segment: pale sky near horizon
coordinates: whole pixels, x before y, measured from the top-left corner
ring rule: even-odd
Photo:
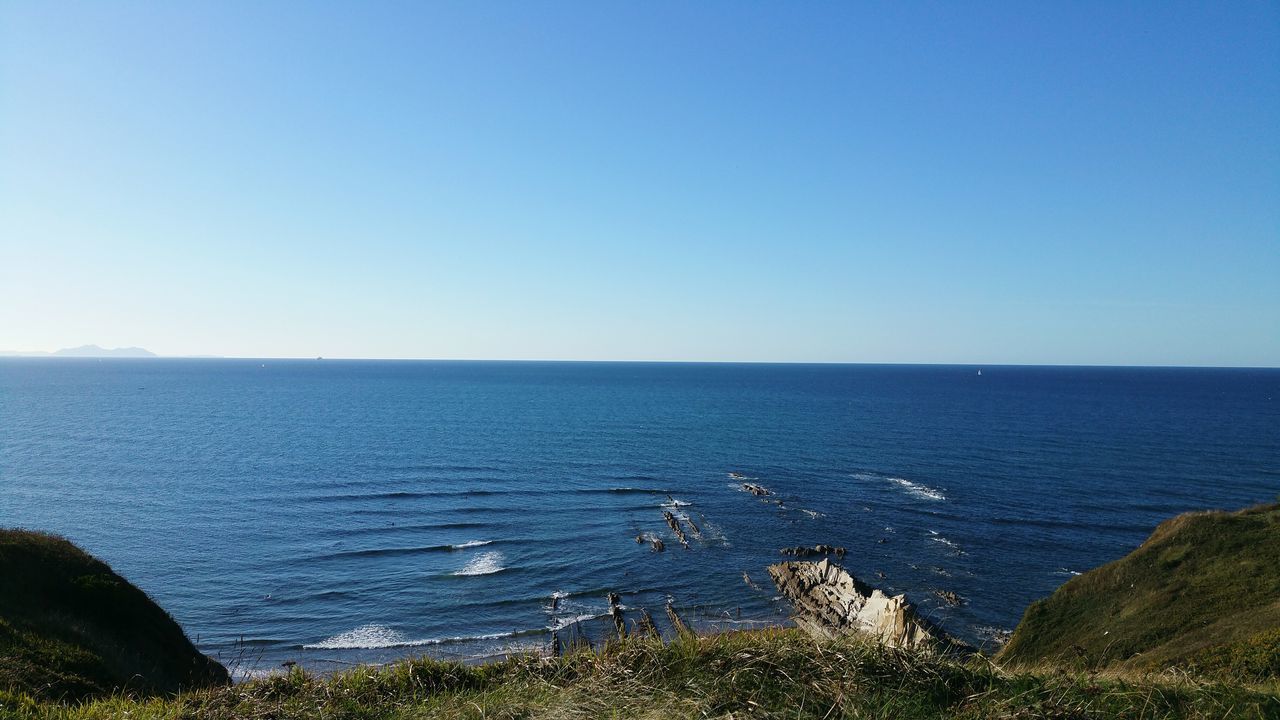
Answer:
[[[1280,3],[1193,3],[371,2],[14,2],[0,3],[0,350],[48,350],[79,345],[140,346],[165,355],[336,357],[1227,365],[1280,366]]]

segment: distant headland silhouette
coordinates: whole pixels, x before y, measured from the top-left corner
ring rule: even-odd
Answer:
[[[115,358],[154,358],[158,355],[140,347],[106,348],[91,344],[70,348],[65,348],[53,352],[31,351],[0,351],[0,356],[47,357]]]

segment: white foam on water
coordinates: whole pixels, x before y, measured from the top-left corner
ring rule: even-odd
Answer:
[[[825,516],[825,514],[817,511],[800,508],[798,511],[807,515],[813,519],[817,519]]]
[[[670,498],[667,502],[662,503],[662,507],[670,508],[685,507],[691,506],[693,503],[674,498]]]
[[[1076,571],[1065,568],[1060,568],[1052,574],[1056,575],[1075,576],[1081,575],[1081,572]]]
[[[339,634],[317,643],[304,645],[304,649],[365,649],[401,647],[413,643],[408,637],[398,631],[382,625],[374,624],[367,624]]]
[[[936,501],[945,501],[946,497],[941,491],[903,478],[889,477],[888,480],[905,490],[908,494],[921,499]]]
[[[930,539],[941,544],[945,545],[953,550],[958,554],[965,554],[957,544],[942,536],[938,532],[933,530],[928,530],[931,535]]]
[[[550,631],[559,631],[581,622],[607,617],[608,613],[587,613],[555,619],[547,628]]]
[[[368,624],[340,634],[317,643],[304,645],[304,649],[344,650],[353,649],[384,649],[494,640],[516,636],[514,632],[495,633],[482,635],[419,639],[412,639],[393,629],[379,624]]]
[[[504,557],[500,551],[490,551],[478,555],[470,560],[464,567],[453,573],[456,576],[476,576],[496,573],[507,569],[503,564]]]
[[[491,540],[474,540],[451,545],[451,548],[455,550],[465,549],[474,547],[478,547],[490,544],[494,541]]]

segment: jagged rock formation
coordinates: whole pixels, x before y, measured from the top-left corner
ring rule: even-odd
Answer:
[[[965,603],[965,599],[953,591],[947,590],[935,590],[934,594],[949,606],[958,607]]]
[[[774,494],[770,490],[761,485],[750,483],[742,483],[742,489],[758,497],[768,496]]]
[[[608,613],[614,624],[616,633],[620,639],[625,639],[627,635],[626,625],[620,603],[620,597],[617,593],[611,592],[607,594],[608,609]]]
[[[793,606],[793,618],[799,626],[814,635],[829,637],[857,634],[866,635],[889,647],[931,651],[951,643],[942,631],[918,616],[903,595],[891,596],[858,580],[848,572],[825,559],[819,562],[784,562],[769,566],[768,571],[777,587]]]
[[[686,549],[690,548],[688,541],[681,527],[678,519],[670,511],[663,511],[663,515],[666,522],[676,536],[679,541]]]
[[[781,554],[796,557],[808,557],[818,555],[827,555],[834,554],[837,558],[843,560],[847,550],[843,547],[838,547],[824,544],[820,544],[811,547],[799,546],[781,549]]]

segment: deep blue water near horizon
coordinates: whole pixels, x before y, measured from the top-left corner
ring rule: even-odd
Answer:
[[[763,570],[785,546],[827,543],[849,548],[844,564],[859,577],[907,596],[942,626],[979,644],[1016,624],[1026,606],[1078,573],[1136,548],[1158,522],[1183,510],[1240,507],[1277,498],[1280,482],[1280,369],[1022,367],[918,366],[499,362],[3,359],[0,363],[0,524],[60,532],[111,564],[174,615],[203,651],[258,672],[292,659],[319,669],[414,654],[468,657],[546,644],[550,628],[603,614],[605,592],[618,591],[628,609],[647,607],[659,620],[667,597],[690,619],[726,627],[782,621],[786,614]],[[662,520],[664,506],[699,526],[689,550],[682,550]],[[743,474],[777,493],[764,500],[745,493],[729,473]],[[639,533],[664,537],[665,553],[636,543]],[[968,601],[948,608],[933,591],[954,590]],[[599,632],[599,620],[583,620],[587,634]]]

